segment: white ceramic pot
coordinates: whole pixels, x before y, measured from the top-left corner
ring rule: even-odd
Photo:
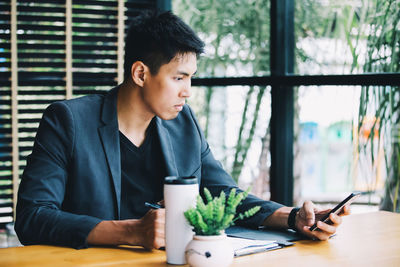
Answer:
[[[231,244],[224,233],[220,235],[207,236],[195,235],[194,234],[193,238],[186,247],[185,252],[186,261],[190,266],[195,267],[225,267],[229,266],[232,262],[234,256],[234,252]]]

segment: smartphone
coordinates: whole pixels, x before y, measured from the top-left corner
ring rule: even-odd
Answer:
[[[339,214],[344,206],[347,204],[350,204],[361,195],[361,192],[353,192],[341,202],[336,206],[328,213],[319,220],[325,223],[330,223],[329,216],[332,213]],[[318,229],[317,225],[317,221],[312,227],[311,225],[310,231],[313,231]]]

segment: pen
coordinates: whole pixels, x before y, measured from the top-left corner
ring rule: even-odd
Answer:
[[[145,206],[155,209],[157,209],[164,208],[164,207],[158,204],[146,202],[145,203],[144,202]]]

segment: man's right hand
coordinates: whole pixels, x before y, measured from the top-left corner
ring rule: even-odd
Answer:
[[[140,245],[147,249],[160,248],[165,246],[165,209],[158,209],[154,210],[152,209],[147,212],[143,218],[139,219],[104,221],[101,222],[92,229],[87,238],[88,244],[95,245]]]
[[[142,228],[139,234],[141,235],[140,241],[141,245],[147,249],[151,249],[154,248],[158,249],[165,246],[165,209],[151,209],[139,220]],[[134,235],[134,232],[130,235]],[[135,231],[134,227],[132,230]]]

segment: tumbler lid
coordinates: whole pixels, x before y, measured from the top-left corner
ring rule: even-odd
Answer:
[[[166,176],[164,180],[164,184],[178,184],[176,185],[183,184],[198,184],[198,180],[196,176]]]

